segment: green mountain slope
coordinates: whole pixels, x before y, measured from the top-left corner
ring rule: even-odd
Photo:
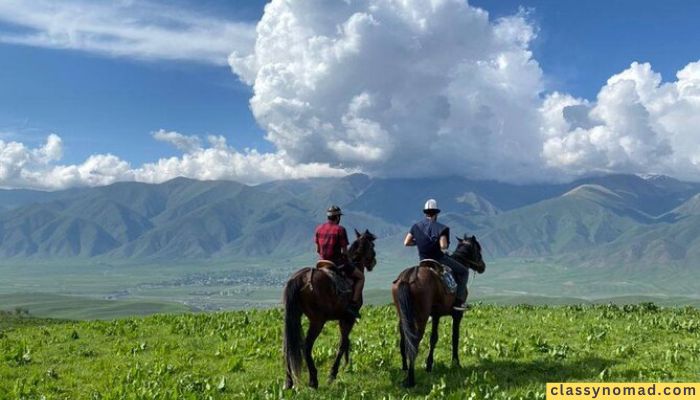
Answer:
[[[383,256],[405,258],[408,254],[401,245],[403,236],[411,224],[422,217],[421,206],[427,198],[437,198],[443,211],[440,218],[451,227],[454,235],[477,234],[490,257],[557,257],[570,264],[581,258],[593,266],[604,262],[622,266],[644,262],[687,264],[697,260],[695,234],[700,206],[699,185],[669,178],[616,175],[589,178],[566,184],[517,185],[452,177],[385,179],[356,174],[344,177],[278,181],[255,186],[226,181],[201,181],[179,178],[161,184],[119,183],[103,187],[76,189],[58,192],[0,191],[0,256],[9,259],[101,258],[105,260],[186,260],[209,259],[288,258],[313,253],[312,236],[315,226],[324,220],[324,209],[330,204],[338,204],[346,211],[343,223],[351,231],[369,229],[379,236],[378,245]]]

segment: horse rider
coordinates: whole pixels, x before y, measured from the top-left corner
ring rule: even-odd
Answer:
[[[355,318],[360,318],[359,310],[361,306],[362,298],[362,294],[365,278],[361,267],[356,266],[349,260],[347,255],[349,242],[345,228],[339,224],[343,212],[338,206],[333,205],[327,209],[327,221],[316,228],[315,235],[316,250],[321,260],[329,260],[334,263],[338,269],[353,280],[353,295],[351,303],[348,305],[347,312]]]
[[[458,311],[463,311],[467,309],[463,305],[466,300],[466,285],[469,273],[469,269],[450,257],[447,253],[449,246],[449,227],[437,222],[437,217],[441,210],[438,208],[437,201],[433,199],[428,199],[425,204],[423,211],[425,218],[412,226],[404,241],[404,246],[417,246],[420,260],[432,259],[451,268],[454,277],[457,283],[457,289],[455,306],[453,308]]]

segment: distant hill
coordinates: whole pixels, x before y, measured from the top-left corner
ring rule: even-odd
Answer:
[[[369,229],[378,235],[380,252],[388,257],[407,257],[400,240],[410,224],[421,217],[421,206],[427,198],[437,198],[443,211],[440,218],[452,227],[453,234],[474,233],[480,238],[490,257],[550,257],[571,264],[657,267],[661,265],[693,267],[700,261],[700,185],[660,176],[611,175],[584,179],[566,184],[515,185],[490,181],[474,181],[459,177],[400,179],[381,179],[355,174],[346,177],[278,181],[253,186],[227,181],[201,181],[179,178],[161,184],[119,183],[103,187],[50,192],[23,190],[0,190],[0,257],[10,260],[55,259],[185,260],[242,258],[293,257],[313,252],[311,238],[315,225],[324,219],[324,209],[330,204],[340,204],[346,215],[343,222],[348,228]]]

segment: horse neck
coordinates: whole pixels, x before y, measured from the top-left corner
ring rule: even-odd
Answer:
[[[361,239],[356,239],[356,240],[350,248],[348,252],[348,258],[352,261],[354,262],[355,260],[353,259],[355,255],[358,255],[358,250],[361,244],[359,243]],[[353,252],[353,248],[355,244],[357,244],[356,248]]]
[[[465,267],[469,267],[470,261],[464,251],[458,250],[452,254],[452,258],[459,262],[461,264]]]

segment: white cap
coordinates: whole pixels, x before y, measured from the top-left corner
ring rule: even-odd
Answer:
[[[441,211],[438,207],[437,201],[434,199],[431,199],[427,200],[424,206],[424,211],[431,211],[439,213]]]

